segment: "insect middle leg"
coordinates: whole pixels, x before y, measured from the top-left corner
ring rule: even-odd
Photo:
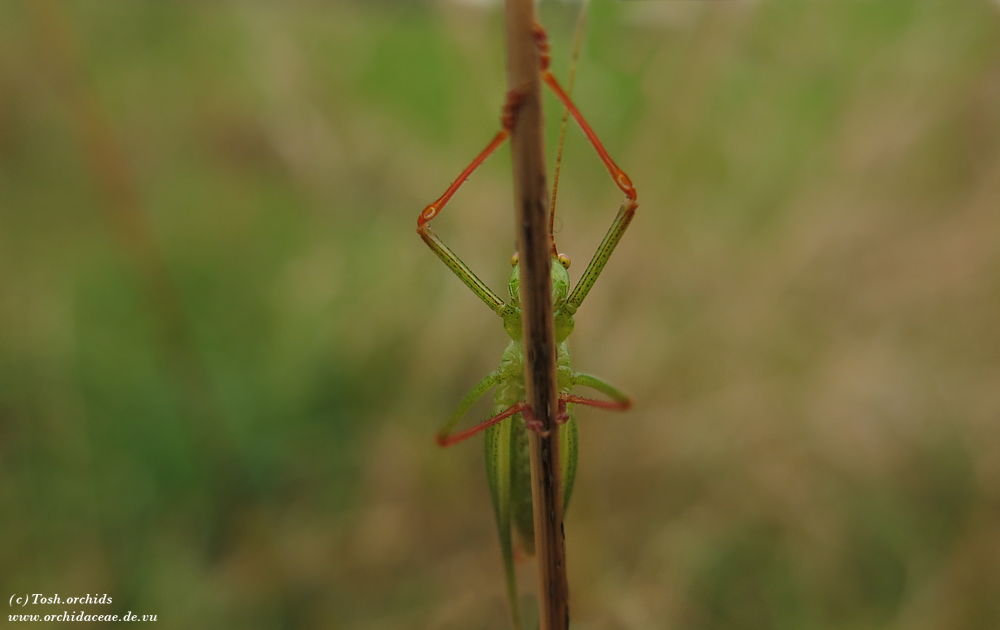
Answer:
[[[490,418],[475,426],[453,434],[454,427],[476,402],[492,388],[501,382],[500,373],[495,371],[488,375],[473,387],[460,403],[454,412],[437,433],[435,439],[438,445],[445,447],[465,440],[515,414],[522,413],[527,420],[533,420],[533,415],[527,402],[523,401],[518,402]]]

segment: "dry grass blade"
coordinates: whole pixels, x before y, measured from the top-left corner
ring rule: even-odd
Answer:
[[[517,225],[516,229],[521,263],[521,297],[524,332],[527,399],[543,427],[542,433],[530,432],[530,452],[536,550],[539,570],[540,626],[543,630],[564,630],[568,625],[568,592],[562,522],[562,507],[558,433],[555,423],[558,401],[555,366],[556,356],[551,295],[551,237],[546,220],[547,195],[544,160],[539,65],[533,0],[507,0],[505,8],[508,86],[521,94],[511,141]]]

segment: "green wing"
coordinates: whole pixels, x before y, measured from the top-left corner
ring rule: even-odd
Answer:
[[[511,458],[512,430],[515,420],[520,422],[520,414],[516,414],[485,430],[485,453],[487,477],[492,497],[506,576],[508,601],[514,630],[521,630],[522,627],[518,604],[516,581],[514,570],[511,531]]]
[[[514,424],[511,448],[512,469],[511,474],[511,493],[513,525],[525,554],[530,556],[535,554],[533,508],[532,501],[530,471],[530,458],[528,432],[522,420]]]
[[[534,529],[530,477],[528,434],[520,414],[516,414],[485,430],[485,453],[487,476],[493,502],[504,565],[509,606],[515,630],[522,628],[519,610],[513,559],[512,530],[516,530],[525,552],[530,555],[534,553]],[[570,420],[560,427],[560,446],[564,512],[567,508],[574,484],[577,465],[578,443],[578,428],[574,413],[570,407]]]
[[[560,446],[561,470],[563,493],[563,502],[564,516],[567,511],[574,484],[577,467],[578,451],[578,425],[570,403],[566,408],[571,419],[560,427]]]

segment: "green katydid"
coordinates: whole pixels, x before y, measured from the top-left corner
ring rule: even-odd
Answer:
[[[510,301],[506,302],[490,289],[431,229],[429,224],[474,170],[507,139],[513,127],[520,96],[516,88],[508,93],[501,120],[502,128],[488,145],[466,168],[439,199],[426,207],[418,217],[417,232],[437,256],[488,306],[502,318],[504,327],[511,339],[501,358],[500,366],[475,385],[437,434],[436,441],[440,446],[449,446],[484,431],[487,475],[495,512],[505,570],[508,601],[515,630],[521,629],[514,569],[512,530],[516,531],[522,547],[527,554],[533,554],[534,539],[527,431],[542,428],[525,399],[524,364],[519,289],[519,270],[517,253],[510,260],[513,268],[508,285]],[[557,377],[559,393],[559,413],[556,420],[559,425],[564,510],[572,492],[577,462],[577,427],[573,407],[580,404],[613,410],[627,410],[631,405],[630,397],[597,376],[571,371],[567,339],[574,327],[574,315],[593,286],[632,219],[638,204],[635,189],[627,175],[614,163],[586,121],[550,71],[547,38],[542,27],[536,26],[541,63],[541,77],[581,127],[618,186],[626,196],[611,226],[575,288],[570,291],[569,258],[557,251],[553,236],[551,275],[555,338],[557,345]],[[469,429],[453,433],[454,427],[478,400],[495,387],[494,416]],[[596,400],[571,394],[576,385],[586,386],[608,396],[611,400]],[[550,217],[550,231],[554,215],[558,165]]]

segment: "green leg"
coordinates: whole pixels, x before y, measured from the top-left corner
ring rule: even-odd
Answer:
[[[614,408],[619,408],[623,410],[631,407],[631,398],[609,383],[598,377],[584,373],[573,373],[573,384],[589,387],[598,391],[610,397],[616,404]]]
[[[520,98],[516,91],[510,91],[507,96],[501,119],[503,127],[488,145],[462,172],[459,176],[448,188],[443,195],[424,209],[418,217],[417,224],[417,232],[437,256],[485,303],[493,310],[503,316],[504,301],[481,280],[472,271],[430,228],[429,223],[445,206],[454,194],[473,172],[480,165],[508,138],[513,127],[514,111]]]
[[[468,392],[454,412],[437,433],[436,438],[437,443],[442,446],[447,446],[465,439],[450,435],[456,425],[475,403],[492,388],[501,381],[499,372],[495,371],[485,377]]]
[[[626,198],[623,202],[615,219],[585,271],[567,301],[571,313],[575,312],[582,303],[606,265],[614,250],[634,216],[637,205],[634,200]]]
[[[422,225],[418,227],[418,232],[422,238],[437,256],[492,310],[499,313],[505,306],[505,302],[485,284],[431,229],[429,225]]]

